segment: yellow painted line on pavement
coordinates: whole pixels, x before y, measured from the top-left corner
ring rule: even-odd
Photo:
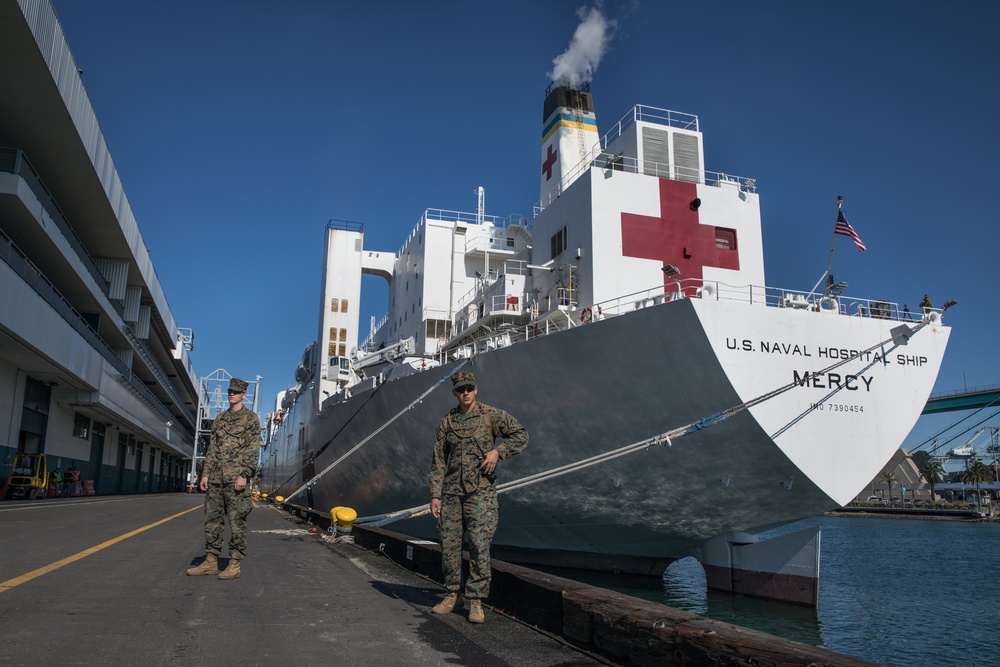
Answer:
[[[0,593],[27,582],[98,552],[129,538],[198,509],[204,509],[202,504],[191,508],[122,535],[36,570],[0,583]]]

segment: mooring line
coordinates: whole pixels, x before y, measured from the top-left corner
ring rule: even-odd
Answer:
[[[468,358],[459,364],[451,371],[439,380],[409,404],[394,415],[387,421],[321,471],[315,475],[286,497],[290,499],[299,494],[313,484],[380,433],[400,417],[411,409],[425,398],[468,363]]]
[[[617,449],[501,484],[496,487],[497,494],[505,493],[587,468],[654,446],[672,446],[674,440],[714,426],[741,412],[778,396],[803,384],[794,380],[789,383],[750,400],[685,425],[624,446]],[[356,519],[355,524],[379,527],[402,520],[422,516],[429,512],[429,503],[408,509]],[[875,359],[860,372],[867,370],[877,363],[885,363],[885,357],[900,345],[896,334],[860,352],[858,356],[840,360],[812,375],[822,375],[863,357],[879,348],[883,350],[882,359]],[[811,407],[783,427],[771,437],[776,438],[815,409]],[[916,327],[907,331],[907,340],[928,324],[929,320],[925,319]],[[894,343],[887,352],[884,346],[889,343]],[[839,388],[826,396],[823,400],[835,394]]]

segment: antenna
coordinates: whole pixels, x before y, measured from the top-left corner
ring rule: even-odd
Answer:
[[[476,223],[481,233],[486,233],[485,224],[485,190],[482,186],[478,186],[475,191],[477,198],[477,216]],[[484,275],[488,280],[489,274],[489,248],[492,238],[485,238],[484,257]]]

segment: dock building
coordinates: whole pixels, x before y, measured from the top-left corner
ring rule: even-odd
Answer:
[[[0,0],[0,482],[9,475],[16,452],[44,452],[50,469],[78,467],[86,493],[144,493],[183,489],[192,455],[198,403],[197,378],[189,356],[194,332],[178,327],[159,279],[58,19],[48,0]]]

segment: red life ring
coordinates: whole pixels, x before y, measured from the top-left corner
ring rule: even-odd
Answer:
[[[583,324],[588,324],[592,321],[593,317],[593,312],[591,307],[587,307],[582,311],[580,319]]]

